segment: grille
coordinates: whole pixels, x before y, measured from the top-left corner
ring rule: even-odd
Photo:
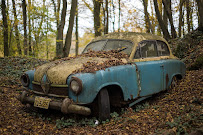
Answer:
[[[49,91],[48,94],[51,94],[63,96],[68,96],[68,88],[66,87],[53,87],[51,86]],[[40,85],[34,84],[33,85],[33,89],[34,91],[44,93],[44,92]]]

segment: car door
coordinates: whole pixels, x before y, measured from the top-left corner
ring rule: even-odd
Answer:
[[[164,78],[163,69],[163,62],[159,60],[156,60],[159,58],[157,49],[156,42],[155,40],[147,40],[140,42],[137,48],[134,58],[136,59],[140,59],[140,62],[135,62],[135,63],[137,66],[139,73],[138,71],[140,78],[140,84],[141,90],[139,94],[139,96],[145,96],[157,93],[163,89],[163,76]]]
[[[159,56],[162,57],[164,56],[166,58],[162,58],[161,62],[162,62],[163,78],[163,90],[167,89],[169,82],[169,75],[173,74],[169,72],[171,71],[167,68],[170,68],[171,70],[172,66],[173,68],[172,63],[170,59],[168,59],[170,55],[170,52],[168,47],[166,43],[162,41],[158,40],[156,40],[157,49],[158,53]]]

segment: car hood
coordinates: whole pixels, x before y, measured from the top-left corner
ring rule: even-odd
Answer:
[[[63,85],[67,84],[67,77],[74,71],[83,67],[83,64],[89,62],[95,62],[99,63],[99,64],[104,62],[108,60],[107,58],[91,57],[78,57],[69,60],[63,61],[57,60],[59,61],[55,61],[48,63],[47,63],[38,67],[35,72],[34,77],[34,81],[40,83],[42,79],[42,78],[45,74],[47,76],[50,83],[52,84],[56,84]]]

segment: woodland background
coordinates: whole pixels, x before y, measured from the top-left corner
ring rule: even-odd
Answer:
[[[151,33],[163,36],[167,40],[179,38],[192,31],[197,29],[202,30],[203,28],[203,0],[71,0],[5,0],[1,0],[0,33],[0,56],[27,56],[48,59],[58,58],[76,55],[81,51],[83,47],[95,37],[113,32],[144,32]]]

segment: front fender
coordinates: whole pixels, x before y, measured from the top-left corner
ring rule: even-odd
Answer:
[[[129,99],[133,96],[134,98],[137,96],[138,90],[136,82],[137,82],[137,78],[135,65],[119,65],[121,66],[116,66],[108,68],[104,70],[100,70],[95,72],[96,73],[80,73],[72,75],[70,75],[67,81],[68,85],[70,82],[70,80],[73,76],[78,78],[82,81],[83,87],[83,89],[81,93],[77,96],[69,89],[69,97],[74,101],[80,104],[81,103],[87,104],[93,102],[100,90],[105,87],[111,85],[118,85],[122,90],[124,98],[124,100],[128,100]]]
[[[30,82],[29,83],[28,88],[32,90],[33,88],[32,81],[34,80],[34,76],[35,70],[30,70],[24,73],[27,74],[29,78]]]

